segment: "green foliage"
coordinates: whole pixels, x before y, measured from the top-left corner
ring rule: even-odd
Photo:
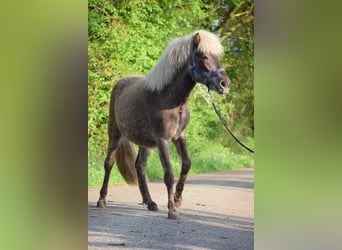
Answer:
[[[254,114],[253,94],[254,28],[253,22],[254,8],[252,1],[214,1],[180,0],[171,1],[161,0],[144,1],[140,0],[88,0],[88,7],[88,111],[88,135],[89,175],[96,173],[94,165],[100,165],[102,174],[103,159],[107,149],[107,132],[108,108],[111,90],[114,84],[123,76],[138,74],[144,75],[156,64],[164,49],[171,39],[188,34],[198,29],[210,30],[220,35],[225,51],[221,62],[232,82],[231,92],[226,96],[213,95],[223,117],[237,135],[248,141],[249,146],[253,146]],[[202,164],[206,157],[215,163],[205,152],[210,150],[208,145],[215,148],[221,147],[221,151],[239,154],[244,157],[248,155],[235,144],[231,137],[227,136],[211,106],[206,88],[199,84],[193,92],[190,100],[191,116],[191,121],[187,131],[189,151],[194,159],[202,159],[198,163]],[[151,162],[158,161],[157,156],[151,156]],[[218,153],[211,156],[224,160]],[[175,153],[173,159],[178,158]],[[176,165],[181,166],[174,160]]]
[[[234,169],[244,167],[252,167],[254,164],[253,158],[244,152],[237,152],[216,143],[206,141],[199,145],[199,148],[192,148],[193,142],[189,140],[191,150],[190,155],[192,162],[192,166],[188,175],[193,175],[203,173],[207,173],[217,171],[221,171],[229,169]],[[104,175],[103,166],[104,157],[92,155],[89,157],[88,182],[88,187],[96,187],[102,184]],[[152,152],[147,163],[147,175],[150,180],[155,179],[163,179],[163,170],[157,152]],[[177,154],[174,146],[170,146],[170,157],[173,168],[173,171],[176,178],[180,175],[181,165],[181,161]],[[111,173],[110,184],[119,183],[124,183],[123,179],[120,175],[115,165]]]

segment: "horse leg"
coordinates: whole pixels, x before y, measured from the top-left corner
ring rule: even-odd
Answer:
[[[114,162],[116,150],[118,146],[119,140],[120,139],[110,139],[108,146],[107,156],[104,163],[105,174],[103,184],[100,193],[100,197],[98,202],[97,203],[97,207],[100,208],[105,208],[106,206],[106,198],[108,187],[108,183],[110,175]]]
[[[169,144],[167,140],[163,139],[159,139],[157,143],[159,156],[163,167],[164,173],[164,182],[167,188],[168,196],[168,208],[169,210],[168,215],[168,219],[177,219],[178,217],[178,213],[176,209],[176,205],[175,204],[173,191],[174,177],[171,164],[170,162],[169,149]]]
[[[147,148],[139,147],[138,155],[136,161],[135,166],[137,171],[139,186],[143,201],[143,203],[147,205],[149,210],[154,211],[158,211],[158,207],[156,203],[152,201],[148,188],[147,184],[146,175],[146,164],[149,154],[150,156],[150,152]]]
[[[177,138],[178,139],[173,141],[176,147],[178,155],[181,157],[182,163],[182,167],[180,175],[180,177],[176,186],[176,191],[174,197],[176,207],[180,207],[181,206],[182,198],[182,194],[187,176],[191,166],[191,160],[190,160],[186,146],[186,140],[184,132]]]

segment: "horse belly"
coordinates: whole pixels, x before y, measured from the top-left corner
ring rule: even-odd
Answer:
[[[119,128],[123,136],[124,136],[130,141],[138,145],[146,147],[156,147],[156,143],[155,138],[150,127],[149,128],[148,123],[146,119],[140,119],[137,117],[133,117],[129,115],[122,119],[121,119],[119,123],[120,123]],[[126,119],[130,117],[133,119]]]

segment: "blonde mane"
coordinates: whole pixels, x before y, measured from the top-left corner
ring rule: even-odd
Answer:
[[[172,77],[173,79],[175,73],[187,63],[191,50],[193,42],[193,36],[198,32],[200,36],[200,42],[198,46],[199,50],[205,53],[210,53],[218,56],[223,53],[223,47],[218,37],[214,34],[204,30],[200,30],[184,37],[175,39],[176,40],[171,41],[164,51],[164,53],[157,64],[147,73],[145,81],[145,88],[150,90],[159,92],[166,86],[171,83]]]

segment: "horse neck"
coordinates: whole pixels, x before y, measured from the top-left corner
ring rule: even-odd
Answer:
[[[182,105],[188,102],[188,98],[196,83],[192,78],[185,65],[173,78],[170,84],[167,85],[164,90],[161,91],[162,98],[165,98],[165,100],[169,100],[169,102],[174,102],[174,105]]]

